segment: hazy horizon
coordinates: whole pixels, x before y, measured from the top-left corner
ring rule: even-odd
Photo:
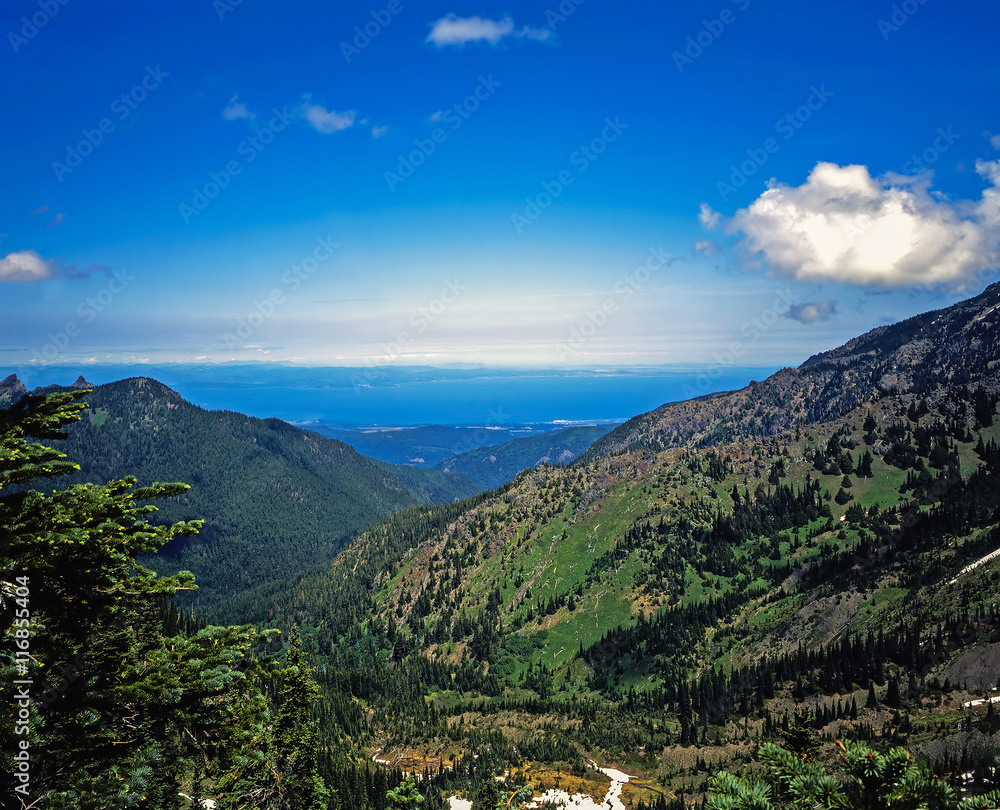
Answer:
[[[605,370],[453,368],[417,367],[317,367],[251,363],[210,366],[206,364],[152,364],[125,366],[57,364],[40,369],[0,366],[0,380],[13,372],[30,389],[50,385],[70,385],[80,376],[95,386],[134,376],[151,377],[173,389],[193,404],[212,410],[233,410],[262,418],[275,417],[300,424],[319,422],[349,425],[409,425],[432,424],[485,425],[542,424],[622,421],[670,402],[743,387],[752,379],[762,379],[778,369],[715,364],[711,366]]]

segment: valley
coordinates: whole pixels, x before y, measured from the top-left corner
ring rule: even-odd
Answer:
[[[342,443],[282,422],[196,408],[156,381],[137,377],[95,388],[60,449],[83,462],[66,482],[103,481],[131,470],[143,485],[165,479],[188,480],[193,488],[164,500],[159,521],[207,519],[200,531],[139,559],[163,577],[192,571],[200,587],[169,606],[164,621],[188,636],[225,624],[300,639],[318,688],[313,720],[322,751],[316,771],[345,807],[361,806],[419,773],[429,809],[459,796],[477,803],[496,775],[507,794],[566,801],[577,795],[630,808],[680,808],[707,796],[711,774],[752,768],[760,745],[780,739],[837,768],[836,739],[878,746],[904,745],[957,789],[982,793],[996,785],[1000,724],[993,707],[1000,683],[1000,606],[995,583],[1000,562],[1000,378],[997,373],[1000,285],[967,302],[879,330],[738,391],[666,406],[613,428],[569,428],[470,451],[429,469],[368,459]],[[478,481],[468,472],[486,458],[512,465]],[[297,650],[271,636],[261,655],[278,661]]]

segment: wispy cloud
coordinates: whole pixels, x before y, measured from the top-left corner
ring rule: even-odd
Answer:
[[[355,110],[349,110],[342,112],[326,109],[321,105],[309,103],[309,98],[308,94],[301,109],[303,116],[314,129],[321,133],[328,134],[347,129],[353,126],[355,121]]]
[[[46,227],[51,227],[58,226],[66,218],[66,214],[61,212],[56,214],[54,218],[46,223]]]
[[[722,215],[718,212],[713,210],[709,204],[701,202],[698,218],[700,223],[705,229],[710,230],[715,228],[722,222]]]
[[[553,30],[547,27],[535,28],[528,26],[524,26],[516,33],[516,37],[530,39],[538,41],[547,41],[553,36]]]
[[[389,126],[374,126],[372,129],[372,136],[377,139],[382,137],[386,135],[389,129]]]
[[[802,281],[837,281],[860,286],[892,288],[947,286],[961,290],[983,271],[997,266],[1000,237],[1000,162],[977,161],[976,171],[990,183],[978,201],[952,201],[930,191],[930,175],[906,176],[891,174],[873,179],[866,166],[818,162],[803,185],[795,187],[773,181],[759,198],[725,222],[725,232],[736,236],[750,264],[760,262],[776,274]],[[720,224],[719,215],[703,204],[700,219],[707,228]]]
[[[830,320],[836,313],[836,302],[829,299],[820,299],[813,302],[809,302],[792,305],[786,315],[790,318],[804,324]]]
[[[433,23],[431,31],[426,40],[440,48],[447,46],[463,46],[470,43],[483,42],[495,46],[502,40],[509,37],[546,41],[552,37],[552,29],[544,27],[540,28],[525,26],[516,30],[513,18],[508,15],[496,20],[479,16],[459,17],[452,12]]]
[[[230,121],[239,119],[252,120],[256,118],[256,114],[250,111],[243,102],[238,101],[238,94],[232,97],[222,114],[223,118]]]

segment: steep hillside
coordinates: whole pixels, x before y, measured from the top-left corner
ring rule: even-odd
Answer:
[[[970,703],[999,685],[1000,603],[994,584],[1000,572],[1000,433],[995,382],[997,318],[981,301],[915,319],[907,329],[867,336],[767,383],[777,409],[783,408],[778,380],[827,380],[821,400],[839,416],[709,448],[637,449],[524,472],[508,485],[464,503],[406,511],[363,533],[329,564],[242,598],[239,611],[276,624],[302,624],[319,659],[346,670],[336,686],[386,719],[350,736],[353,744],[390,752],[410,770],[483,753],[488,742],[493,767],[509,767],[536,739],[557,772],[583,775],[583,756],[635,774],[622,795],[633,802],[675,801],[704,789],[705,773],[721,764],[737,770],[761,739],[780,737],[798,704],[816,741],[838,738],[905,743],[960,787],[973,770],[980,788],[997,779],[1000,724]],[[863,369],[878,366],[881,389],[869,401],[847,408]],[[914,336],[943,323],[955,331],[935,331],[937,342],[901,373]],[[385,699],[361,685],[366,668],[400,680]],[[733,406],[717,425],[701,413],[703,436],[720,436]],[[897,358],[894,365],[879,361],[880,346]]]
[[[512,480],[522,471],[542,464],[553,465],[570,463],[595,441],[612,429],[614,425],[593,425],[572,427],[536,436],[521,437],[501,444],[474,449],[440,462],[434,469],[460,474],[475,482],[484,490],[494,489]]]
[[[934,391],[956,385],[977,384],[996,391],[1000,384],[1000,370],[995,366],[1000,350],[1000,282],[971,299],[942,310],[922,314],[890,326],[879,327],[831,351],[814,356],[795,369],[784,369],[739,391],[668,405],[634,418],[596,442],[582,457],[589,460],[639,448],[659,449],[681,446],[708,446],[747,438],[771,436],[790,427],[827,421],[846,414],[857,405],[888,394],[913,393],[934,399]]]
[[[135,378],[97,387],[84,399],[90,407],[82,421],[70,427],[60,450],[81,464],[80,472],[66,480],[104,482],[131,473],[144,485],[156,481],[181,481],[192,485],[187,495],[162,506],[159,517],[165,520],[205,518],[203,532],[169,547],[147,563],[163,574],[183,569],[195,572],[200,589],[190,597],[193,604],[207,605],[264,582],[285,576],[335,554],[352,534],[410,505],[435,501],[447,502],[475,491],[474,486],[460,476],[425,470],[406,470],[406,481],[344,444],[291,426],[277,419],[261,420],[232,412],[204,411],[153,379]],[[87,387],[81,379],[73,387]]]
[[[695,450],[637,451],[567,468],[538,468],[499,490],[463,504],[407,511],[361,534],[333,563],[239,601],[239,612],[303,626],[320,658],[351,667],[363,650],[421,691],[440,719],[410,724],[418,703],[383,709],[387,720],[352,739],[395,752],[408,769],[436,763],[442,751],[474,753],[486,732],[513,742],[546,728],[588,757],[640,775],[625,791],[633,802],[700,790],[706,762],[738,767],[759,739],[776,736],[799,703],[809,709],[814,733],[905,743],[955,776],[971,762],[991,763],[1000,745],[994,726],[968,727],[960,706],[997,686],[1000,657],[1000,603],[993,583],[1000,572],[1000,429],[994,412],[955,400],[950,415],[928,409],[924,400],[893,395],[833,421],[768,439]],[[370,691],[347,689],[358,698],[380,705]],[[569,770],[575,761],[566,751],[553,756]],[[420,660],[442,668],[415,675]]]

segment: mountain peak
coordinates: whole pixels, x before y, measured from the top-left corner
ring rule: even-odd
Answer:
[[[641,448],[696,447],[774,435],[789,428],[838,418],[860,404],[888,393],[935,396],[932,391],[963,385],[1000,389],[997,346],[1000,341],[1000,281],[972,298],[889,325],[880,326],[850,340],[839,347],[811,356],[796,369],[782,369],[761,382],[752,381],[741,390],[670,404],[634,418],[597,441],[581,456],[586,461]]]
[[[0,407],[8,407],[18,400],[28,392],[26,387],[16,374],[12,373],[5,378],[0,382]]]

